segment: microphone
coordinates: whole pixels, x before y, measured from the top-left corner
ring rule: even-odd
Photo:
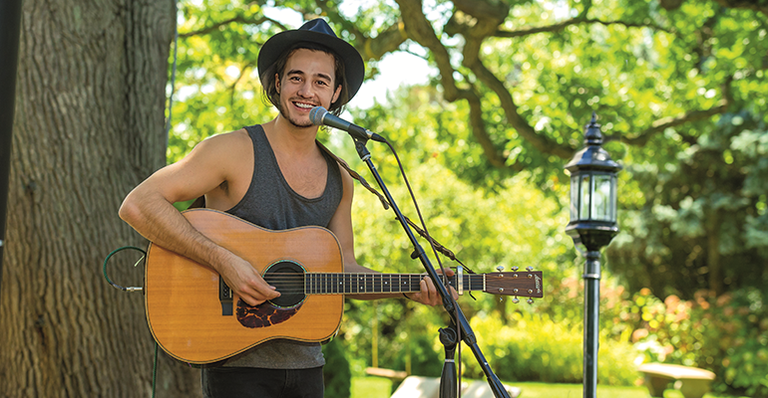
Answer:
[[[325,125],[348,132],[354,139],[364,140],[369,140],[369,139],[380,142],[386,142],[386,140],[381,136],[359,126],[351,123],[340,118],[327,111],[323,106],[316,106],[310,111],[309,116],[311,122],[315,125]]]

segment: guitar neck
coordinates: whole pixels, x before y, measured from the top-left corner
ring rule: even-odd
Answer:
[[[305,280],[305,294],[370,294],[393,293],[408,293],[420,291],[420,282],[426,274],[384,274],[362,273],[307,273]],[[484,290],[485,284],[484,275],[463,275],[463,291]],[[456,286],[456,276],[448,277],[449,285]]]

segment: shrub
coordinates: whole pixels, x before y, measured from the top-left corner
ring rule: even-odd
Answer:
[[[325,390],[325,396],[345,398],[349,398],[351,394],[351,374],[350,365],[345,353],[345,349],[340,339],[334,339],[322,347],[326,362],[323,371]]]
[[[580,324],[574,325],[567,322],[555,322],[547,316],[515,312],[509,325],[503,325],[497,317],[474,317],[471,323],[481,348],[499,378],[506,381],[537,381],[561,383],[581,383],[583,376],[583,329]],[[637,354],[630,343],[618,341],[601,336],[598,360],[598,382],[607,385],[634,385],[639,377],[633,362]],[[472,355],[466,355],[463,359],[466,377],[484,378],[482,371]]]

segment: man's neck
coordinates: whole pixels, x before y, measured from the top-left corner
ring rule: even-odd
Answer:
[[[298,127],[291,123],[279,114],[276,118],[266,124],[265,127],[270,126],[264,131],[269,135],[270,144],[277,150],[289,152],[295,155],[299,155],[312,153],[317,150],[315,142],[318,130],[318,126]]]

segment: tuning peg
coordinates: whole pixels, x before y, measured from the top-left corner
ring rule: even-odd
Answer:
[[[527,301],[528,304],[533,304],[534,302],[533,298],[529,298]]]
[[[518,271],[519,267],[517,266],[513,266],[511,267],[512,271],[516,271],[514,272]]]
[[[529,266],[525,269],[530,272],[533,271],[534,268],[531,266]]]
[[[504,266],[500,265],[496,267],[496,270],[500,272],[502,272],[504,270]]]
[[[512,301],[514,304],[518,304],[520,300],[519,299],[518,297],[514,297],[512,300]]]

